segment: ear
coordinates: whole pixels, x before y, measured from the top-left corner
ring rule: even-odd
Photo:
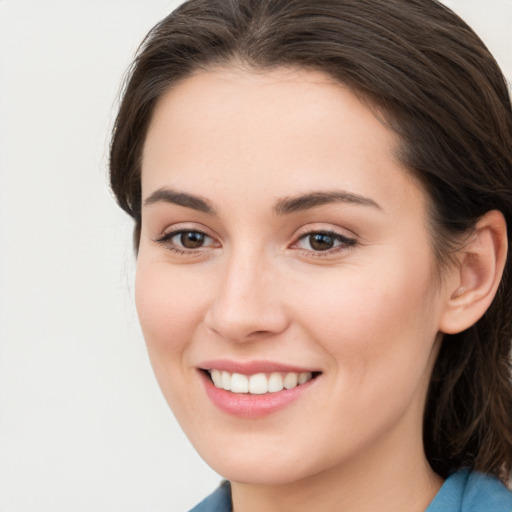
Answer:
[[[440,320],[440,331],[447,334],[455,334],[463,331],[476,323],[484,314],[494,298],[502,276],[506,260],[508,243],[507,238],[506,222],[501,212],[494,210],[485,214],[476,225],[468,240],[457,254],[457,264],[451,272],[450,279],[447,279],[446,304]]]

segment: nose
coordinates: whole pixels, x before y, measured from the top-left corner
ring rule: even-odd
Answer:
[[[260,254],[243,254],[239,252],[231,255],[225,263],[224,271],[217,287],[215,296],[206,315],[205,321],[208,327],[222,337],[234,342],[243,342],[270,337],[286,330],[289,321],[282,300],[282,288],[278,274],[271,264]]]

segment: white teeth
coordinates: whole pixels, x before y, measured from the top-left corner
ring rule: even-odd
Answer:
[[[231,378],[231,391],[234,393],[249,393],[249,380],[247,376],[238,373],[234,373]]]
[[[279,373],[272,373],[270,376],[268,383],[268,388],[269,392],[278,392],[282,390],[284,386],[283,385],[283,378],[281,374]]]
[[[209,371],[213,383],[215,387],[236,393],[241,393],[262,394],[279,392],[285,389],[292,389],[307,382],[313,378],[312,372],[304,372],[300,373],[292,372],[284,373],[274,372],[270,374],[261,373],[250,375],[250,376],[238,373],[232,373],[213,369]]]
[[[312,379],[312,373],[310,372],[302,372],[304,373],[300,373],[298,379],[298,383],[299,385],[303,384]]]
[[[223,371],[221,375],[222,384],[222,388],[229,391],[231,388],[231,375],[229,372]]]
[[[288,373],[285,377],[283,384],[286,389],[292,389],[296,387],[298,382],[298,377],[297,373]]]
[[[213,382],[214,383],[216,387],[220,388],[224,387],[222,385],[222,372],[221,372],[218,370],[212,370],[210,374]]]
[[[264,394],[268,392],[268,382],[266,377],[264,373],[261,373],[250,376],[249,381],[249,392],[253,394]]]

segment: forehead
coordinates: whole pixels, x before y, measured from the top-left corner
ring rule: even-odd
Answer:
[[[160,135],[167,138],[166,143],[172,143],[171,136],[199,141],[206,147],[208,143],[231,142],[231,146],[237,143],[247,142],[246,150],[252,141],[275,139],[284,149],[295,144],[305,136],[309,138],[313,135],[328,142],[334,140],[339,145],[354,139],[372,127],[371,138],[393,150],[398,141],[395,134],[383,126],[369,109],[361,103],[355,94],[323,72],[291,68],[256,71],[235,67],[224,67],[199,71],[172,87],[157,103],[147,136],[143,157],[146,158],[152,141],[162,142]],[[224,141],[223,136],[231,135],[230,141]],[[340,132],[341,125],[347,129]],[[337,132],[332,133],[331,128],[336,128]]]
[[[252,192],[273,190],[278,195],[303,192],[313,189],[343,186],[355,193],[366,193],[369,183],[377,195],[389,191],[389,178],[396,178],[397,182],[410,181],[409,175],[395,156],[399,140],[396,134],[382,124],[374,114],[354,93],[322,72],[285,68],[266,71],[254,71],[233,67],[199,71],[172,88],[157,103],[144,148],[142,164],[142,187],[145,195],[163,185],[181,188],[196,187],[208,191],[214,184],[229,185],[242,192],[249,184]]]

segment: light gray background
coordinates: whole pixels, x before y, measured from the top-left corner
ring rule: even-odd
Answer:
[[[116,99],[123,73],[140,40],[150,27],[169,12],[179,2],[164,0],[0,0],[0,512],[178,512],[187,510],[217,485],[220,479],[196,455],[169,412],[152,375],[133,307],[134,260],[131,249],[131,223],[116,207],[107,189],[106,166],[109,129],[115,116]],[[512,0],[445,0],[474,27],[494,53],[511,81],[512,77]]]

